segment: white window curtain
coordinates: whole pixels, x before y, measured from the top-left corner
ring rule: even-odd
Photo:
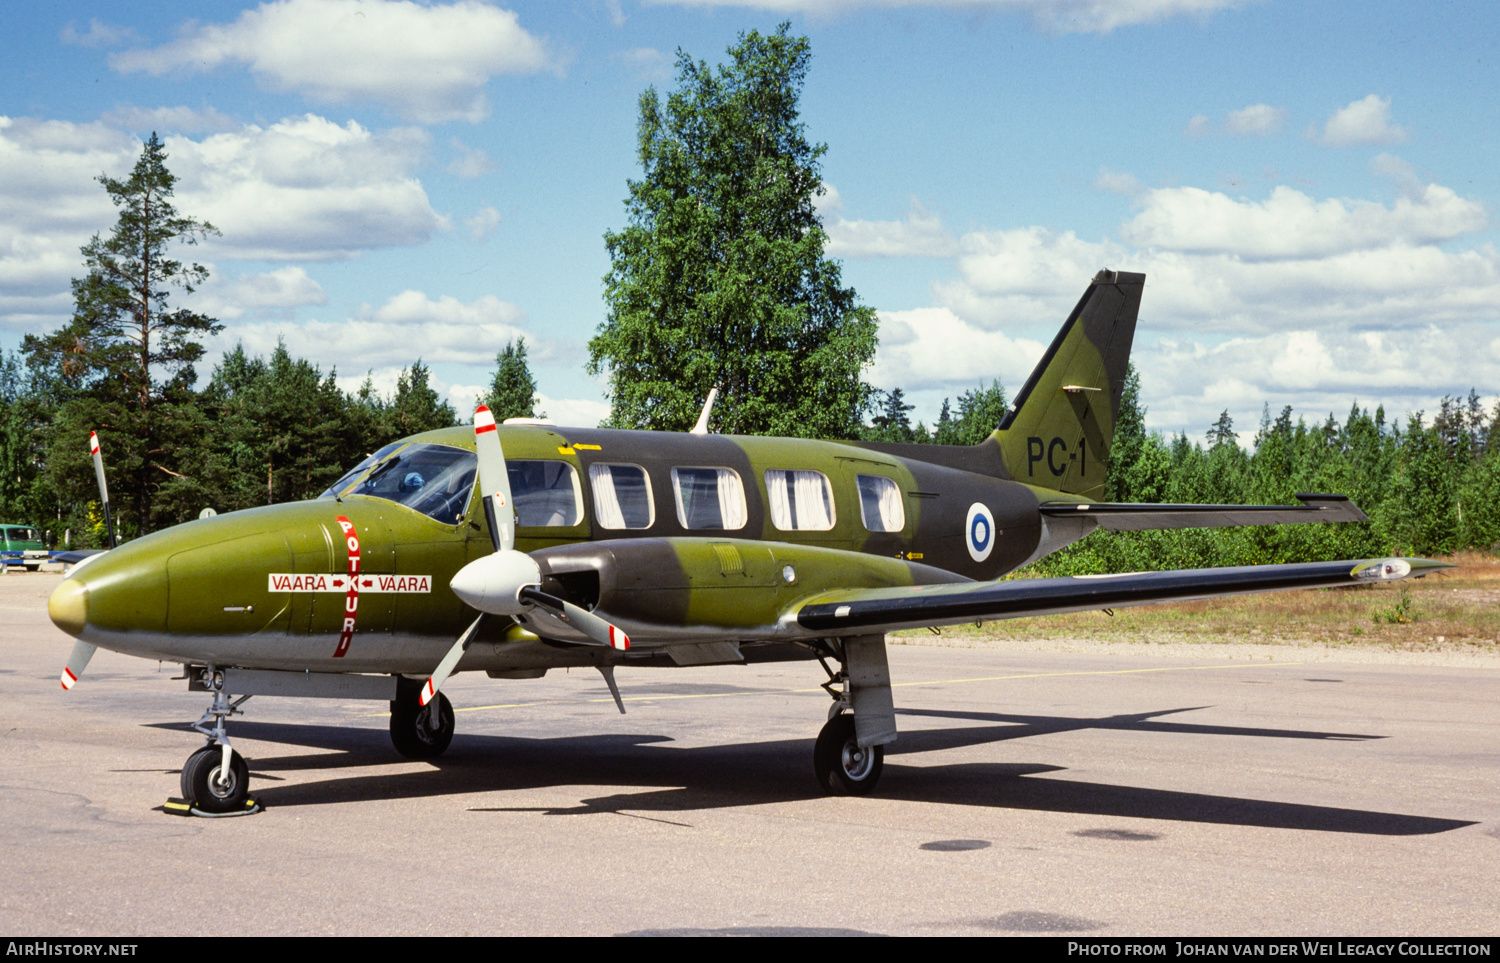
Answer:
[[[789,497],[789,485],[786,477],[788,473],[784,471],[772,470],[765,473],[766,485],[773,526],[779,530],[790,530],[794,528]]]
[[[834,514],[831,484],[825,475],[817,471],[770,470],[765,473],[765,478],[773,525],[778,529],[786,531],[798,530],[827,531],[834,526]]]
[[[595,505],[596,520],[601,527],[607,529],[624,529],[626,526],[614,484],[611,466],[602,464],[592,464],[589,469],[589,473]]]
[[[793,473],[797,529],[802,530],[826,531],[833,527],[830,492],[827,478],[817,471],[797,471]]]
[[[864,525],[868,530],[878,532],[898,532],[905,528],[904,505],[898,485],[891,479],[881,476],[858,475],[857,480],[861,501],[861,509]]]
[[[748,516],[745,496],[741,480],[737,473],[729,469],[718,469],[718,491],[720,512],[724,529],[735,530],[743,528],[747,522]]]

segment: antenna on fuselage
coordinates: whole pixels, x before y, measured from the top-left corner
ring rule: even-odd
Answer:
[[[711,412],[719,390],[715,387],[710,389],[697,423],[689,432],[696,435],[708,435],[708,424]]]

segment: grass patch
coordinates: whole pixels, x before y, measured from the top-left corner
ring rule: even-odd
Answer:
[[[1257,595],[1117,609],[1112,617],[1099,611],[988,622],[977,628],[971,625],[944,627],[943,637],[981,641],[1024,641],[1030,639],[1091,639],[1109,642],[1226,643],[1358,645],[1416,651],[1453,650],[1500,652],[1500,557],[1468,552],[1450,559],[1461,567],[1401,583]],[[929,631],[919,630],[898,634],[917,644]]]

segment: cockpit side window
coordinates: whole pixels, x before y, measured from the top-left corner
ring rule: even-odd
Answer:
[[[404,442],[397,442],[385,446],[368,456],[334,483],[318,497],[323,498],[330,498],[345,494],[349,484],[361,475],[372,466],[383,460],[391,454],[403,447]]]
[[[461,521],[468,506],[477,470],[477,459],[474,452],[455,447],[419,443],[410,445],[382,462],[340,493],[345,496],[362,495],[386,499],[403,505],[445,524],[454,525]],[[371,457],[378,462],[386,448]]]

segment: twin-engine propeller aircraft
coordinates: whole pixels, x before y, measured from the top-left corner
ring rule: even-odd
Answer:
[[[543,423],[496,423],[482,406],[472,425],[403,438],[374,453],[314,500],[251,509],[178,525],[83,560],[49,598],[51,620],[78,640],[63,676],[64,689],[74,685],[96,647],[183,664],[190,688],[212,694],[212,704],[194,726],[208,741],[182,768],[182,795],[203,811],[226,812],[245,807],[249,771],[226,734],[226,721],[252,694],[389,700],[391,738],[402,755],[428,759],[444,752],[454,732],[454,711],[440,688],[454,671],[483,671],[493,678],[534,679],[557,667],[593,666],[602,673],[623,713],[613,669],[817,659],[834,702],[813,750],[817,781],[830,793],[868,793],[880,778],[884,746],[897,737],[884,637],[893,630],[1267,591],[1355,584],[1423,575],[1444,565],[1419,559],[1385,559],[1010,581],[996,579],[1093,531],[1367,520],[1341,495],[1301,495],[1297,507],[1099,503],[1145,275],[1099,272],[994,433],[973,448],[708,435],[707,413],[689,434],[566,428]]]

